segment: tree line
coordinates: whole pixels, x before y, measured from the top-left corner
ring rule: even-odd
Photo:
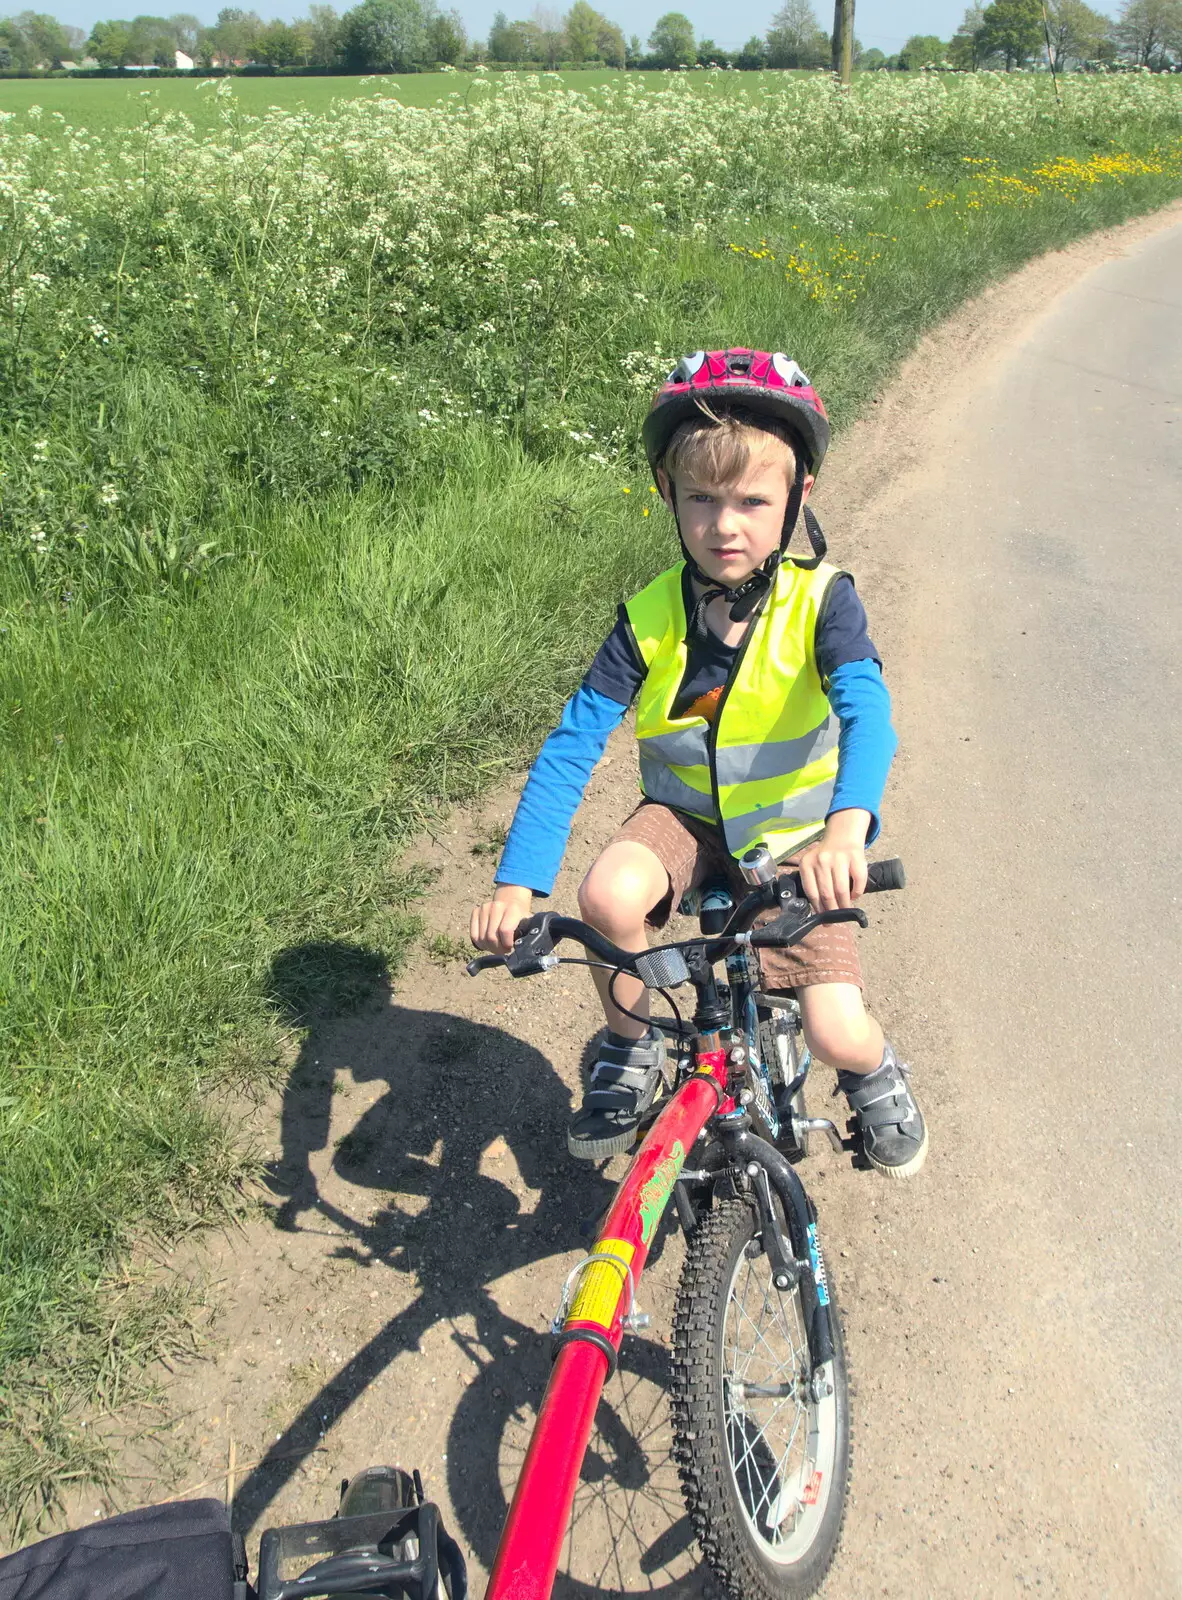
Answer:
[[[458,10],[441,10],[434,0],[361,0],[341,15],[329,4],[311,4],[307,15],[292,22],[264,21],[255,11],[225,6],[210,27],[191,14],[97,21],[89,34],[31,10],[0,21],[0,69],[34,70],[88,58],[107,69],[134,66],[173,67],[178,50],[202,67],[406,72],[422,68],[481,64],[669,69],[702,66],[803,69],[829,67],[832,43],[809,0],[785,0],[762,35],[753,36],[739,51],[722,49],[710,38],[697,38],[691,20],[681,12],[666,12],[643,43],[583,0],[576,0],[565,14],[539,4],[526,19],[511,20],[503,10],[496,14],[487,40],[471,39]],[[1057,70],[1124,62],[1160,70],[1182,65],[1182,0],[1123,0],[1115,21],[1080,0],[1046,0],[1045,17],[1041,0],[993,0],[989,5],[972,4],[952,39],[916,35],[894,56],[854,44],[855,65],[864,70],[1012,69],[1048,55]]]
[[[1047,60],[1058,71],[1125,64],[1161,71],[1182,68],[1182,0],[1124,0],[1115,19],[1095,10],[1083,0],[1047,0],[1045,12],[1039,0],[995,0],[989,5],[971,4],[954,36],[946,42],[934,36],[913,36],[896,57],[871,60],[881,52],[865,52],[861,66],[895,66],[911,70],[946,67],[963,70],[1022,67],[1034,60]]]

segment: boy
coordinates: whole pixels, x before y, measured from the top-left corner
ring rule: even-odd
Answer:
[[[723,873],[741,888],[736,859],[757,842],[796,867],[816,909],[849,906],[866,887],[865,845],[876,837],[882,793],[896,742],[881,668],[851,577],[822,562],[825,545],[811,512],[803,513],[815,557],[795,560],[784,554],[829,443],[824,405],[799,367],[781,353],[729,350],[685,357],[658,392],[644,427],[645,448],[661,494],[676,521],[684,559],[628,602],[531,770],[502,855],[492,898],[472,912],[471,936],[477,947],[506,954],[535,894],[550,892],[589,773],[635,697],[643,801],[590,869],[579,894],[581,916],[624,949],[646,948],[646,927],[660,928],[687,889]],[[760,953],[768,990],[796,989],[810,1051],[836,1069],[873,1166],[895,1178],[918,1172],[927,1154],[927,1132],[904,1067],[863,1005],[860,966],[850,924],[819,928],[798,946]],[[594,1160],[628,1149],[660,1083],[665,1047],[661,1032],[618,1011],[607,994],[607,973],[592,969],[608,1026],[583,1104],[567,1132],[572,1155]],[[648,995],[636,979],[618,978],[615,991],[624,1006],[647,1019]]]

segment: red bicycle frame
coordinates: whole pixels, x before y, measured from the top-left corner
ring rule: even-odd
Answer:
[[[616,1193],[590,1255],[580,1265],[576,1292],[562,1320],[557,1354],[498,1549],[485,1600],[549,1600],[581,1470],[603,1384],[614,1369],[625,1326],[653,1238],[687,1156],[711,1116],[734,1107],[727,1095],[727,1059],[717,1033],[700,1038],[695,1071],[672,1097],[649,1131]]]

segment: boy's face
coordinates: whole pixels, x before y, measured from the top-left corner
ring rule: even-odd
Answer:
[[[676,508],[685,545],[698,566],[712,579],[731,589],[738,586],[779,547],[790,487],[783,461],[751,460],[741,477],[728,484],[711,484],[680,476],[676,481]],[[671,481],[663,469],[658,469],[658,480],[662,495],[672,510]],[[810,474],[804,478],[803,506],[814,480]]]

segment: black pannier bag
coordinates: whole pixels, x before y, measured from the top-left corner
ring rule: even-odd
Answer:
[[[231,1533],[227,1511],[220,1501],[204,1498],[139,1509],[35,1544],[0,1560],[0,1600],[232,1600],[245,1595],[245,1562],[242,1537]]]

